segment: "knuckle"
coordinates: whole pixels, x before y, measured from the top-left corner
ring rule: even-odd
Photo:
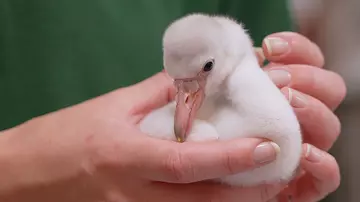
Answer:
[[[260,196],[259,201],[260,201],[264,202],[269,200],[271,197],[270,192],[268,188],[269,187],[262,187],[260,190],[259,198]]]
[[[313,66],[308,65],[304,64],[299,64],[293,65],[295,64],[291,65],[287,65],[287,66],[291,72],[292,77],[291,80],[289,87],[296,89],[298,89],[302,91],[305,87],[308,89],[313,89],[317,87],[316,80],[318,76],[318,72],[322,70]]]
[[[182,183],[186,183],[190,182],[191,178],[189,176],[189,172],[187,171],[191,170],[191,164],[187,163],[189,162],[186,156],[186,155],[178,150],[173,150],[166,161],[165,166],[166,171],[169,175],[170,179],[172,179],[176,182]]]
[[[314,89],[318,88],[318,82],[317,84],[318,78],[318,72],[319,72],[322,70],[318,68],[314,68],[313,66],[306,66],[306,67],[308,71],[306,72],[308,77],[307,82],[307,86],[312,89]]]
[[[239,158],[235,158],[236,155],[233,155],[233,153],[229,151],[226,152],[225,151],[222,160],[223,158],[223,165],[226,173],[227,172],[229,174],[233,174],[237,173],[238,169],[237,169],[241,163],[239,160]]]

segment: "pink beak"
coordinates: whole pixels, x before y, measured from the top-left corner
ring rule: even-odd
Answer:
[[[194,120],[196,116],[197,112],[201,106],[205,95],[204,89],[205,85],[205,80],[200,76],[190,79],[177,79],[174,83],[177,89],[176,102],[175,120],[174,127],[174,131],[176,138],[178,142],[184,142],[186,139],[191,129]]]

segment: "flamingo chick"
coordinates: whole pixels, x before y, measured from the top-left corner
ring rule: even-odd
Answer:
[[[287,182],[292,179],[299,164],[301,153],[302,138],[299,123],[293,110],[284,96],[268,76],[260,67],[254,52],[251,39],[241,25],[232,19],[221,16],[212,16],[204,14],[191,14],[175,21],[166,30],[163,37],[163,61],[165,70],[174,81],[177,91],[177,95],[175,101],[148,114],[140,124],[140,130],[152,136],[158,138],[181,142],[186,141],[227,140],[240,137],[256,137],[268,139],[276,143],[280,151],[275,161],[264,166],[245,172],[230,175],[221,179],[213,179],[227,184],[237,186],[253,186],[265,183]]]

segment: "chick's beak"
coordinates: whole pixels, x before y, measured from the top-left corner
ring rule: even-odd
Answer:
[[[205,94],[204,90],[205,84],[204,80],[200,78],[194,78],[192,79],[179,79],[174,82],[177,89],[176,102],[176,107],[174,121],[174,131],[176,138],[178,142],[183,142],[186,140],[187,136],[190,131],[198,110],[202,104]]]

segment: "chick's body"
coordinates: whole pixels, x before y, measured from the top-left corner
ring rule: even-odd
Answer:
[[[267,165],[245,172],[234,174],[221,179],[214,179],[232,185],[251,186],[266,183],[274,183],[291,180],[298,165],[301,155],[301,147],[302,141],[299,123],[289,103],[280,91],[260,67],[254,54],[251,40],[241,25],[229,18],[220,16],[212,16],[201,14],[193,14],[184,17],[172,23],[165,32],[163,41],[164,55],[164,66],[169,75],[174,79],[196,77],[204,63],[211,58],[214,62],[214,67],[205,77],[206,83],[204,87],[205,97],[198,111],[190,132],[186,141],[203,141],[216,139],[219,141],[242,137],[256,137],[269,139],[277,144],[281,148],[276,161]],[[175,141],[174,128],[174,122],[176,103],[173,102],[148,114],[141,122],[140,129],[154,137]]]

